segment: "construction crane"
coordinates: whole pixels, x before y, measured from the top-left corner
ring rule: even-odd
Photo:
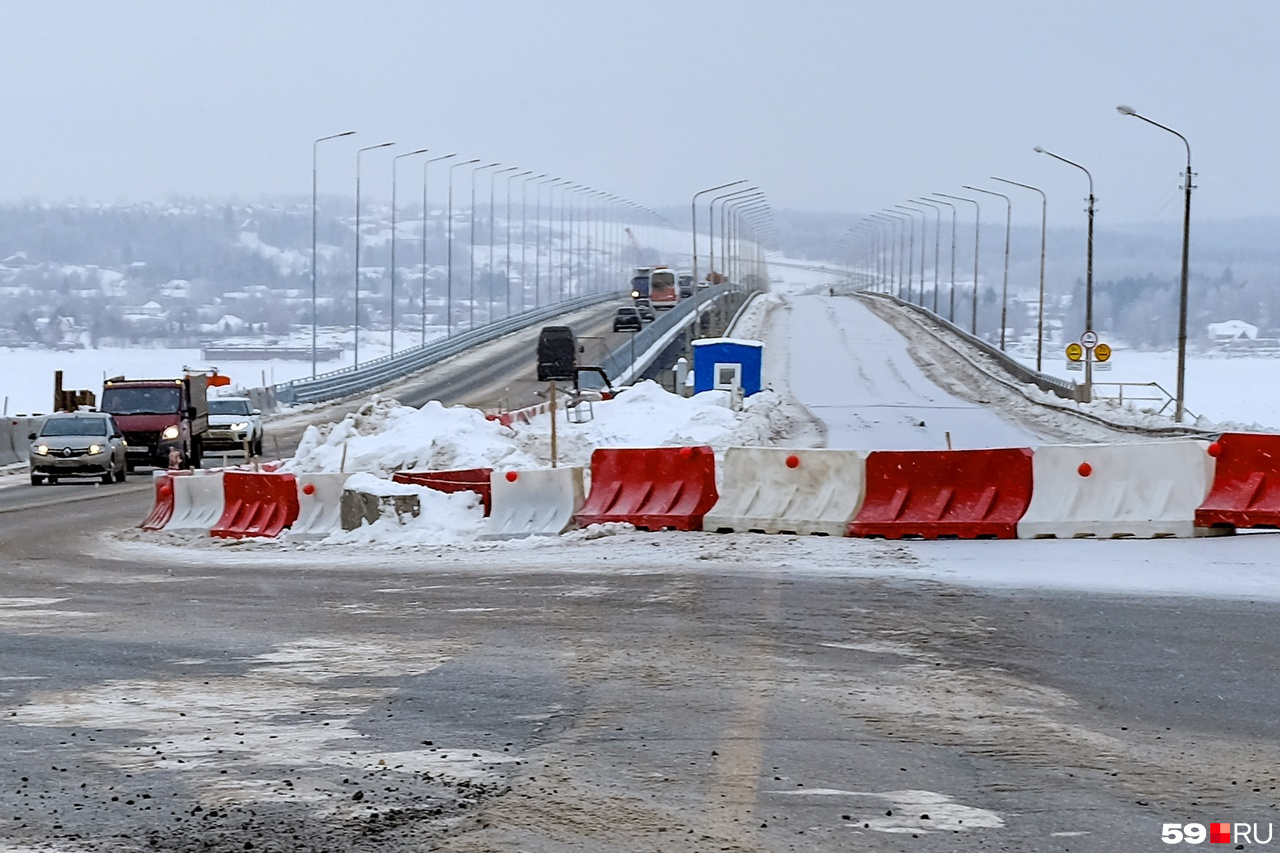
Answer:
[[[624,227],[624,231],[635,253],[635,265],[638,266],[644,265],[645,262],[644,253],[632,231],[629,227]]]

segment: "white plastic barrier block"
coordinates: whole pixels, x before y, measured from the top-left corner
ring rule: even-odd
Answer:
[[[1208,494],[1214,476],[1214,459],[1207,452],[1208,443],[1196,439],[1135,444],[1042,446],[1033,449],[1033,497],[1017,528],[1019,538],[1156,538],[1206,536],[1211,532],[1194,526],[1194,512]]]
[[[345,484],[351,473],[312,473],[296,475],[299,504],[299,517],[288,531],[287,538],[323,537],[341,529],[341,501]]]
[[[558,535],[573,526],[574,517],[584,503],[583,469],[579,466],[502,472],[494,471],[491,475],[491,513],[480,539],[522,538],[532,535]]]
[[[197,531],[208,532],[220,518],[224,509],[223,476],[221,472],[206,472],[194,471],[182,476],[173,476],[171,482],[173,492],[174,510],[170,520],[163,529],[167,531]]]
[[[865,470],[866,452],[846,450],[731,447],[725,452],[720,498],[703,519],[703,531],[746,531],[846,536],[849,523],[861,508],[865,495]]]

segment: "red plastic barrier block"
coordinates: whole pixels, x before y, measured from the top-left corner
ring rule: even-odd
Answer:
[[[298,490],[295,475],[273,472],[228,471],[223,474],[224,506],[223,514],[210,532],[211,536],[223,538],[276,537],[297,520],[299,512]]]
[[[154,503],[152,509],[139,526],[145,530],[158,530],[164,528],[171,520],[174,509],[174,493],[171,474],[167,473],[161,473],[153,476],[155,489]]]
[[[850,524],[847,535],[859,537],[907,538],[1017,538],[1017,523],[1026,510],[1032,495],[1032,452],[1028,447],[988,450],[914,451],[879,451],[870,453],[866,460],[866,498],[860,511]]]
[[[1195,526],[1209,528],[1280,528],[1280,434],[1225,433],[1210,448],[1210,454],[1216,456],[1215,474],[1209,493],[1195,513]]]
[[[442,492],[451,493],[462,491],[474,491],[480,496],[484,511],[484,516],[489,517],[491,509],[491,480],[492,468],[475,468],[441,471],[394,471],[392,478],[394,482],[423,486]]]
[[[591,491],[575,520],[582,525],[610,522],[628,522],[641,529],[701,530],[704,516],[718,500],[715,478],[715,461],[712,449],[707,446],[641,449],[596,449],[591,460]]]

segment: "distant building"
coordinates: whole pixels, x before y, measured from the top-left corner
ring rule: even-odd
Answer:
[[[1241,320],[1230,320],[1221,322],[1207,324],[1207,333],[1214,342],[1220,342],[1247,340],[1256,340],[1258,336],[1258,327]]]

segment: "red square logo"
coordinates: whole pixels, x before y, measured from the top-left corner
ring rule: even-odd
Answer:
[[[1229,823],[1210,823],[1209,837],[1210,843],[1219,844],[1229,844],[1231,841],[1231,831],[1232,825]]]

